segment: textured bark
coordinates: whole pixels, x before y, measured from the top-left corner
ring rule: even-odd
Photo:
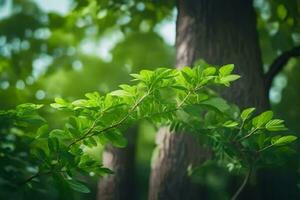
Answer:
[[[183,1],[179,1],[179,14],[177,22],[177,36],[176,40],[177,54],[177,66],[190,65],[196,60],[200,58],[213,65],[219,65],[231,63],[236,64],[235,72],[241,75],[242,79],[233,84],[224,96],[230,101],[235,103],[242,107],[255,106],[261,108],[268,106],[268,99],[264,87],[262,63],[260,50],[256,28],[256,17],[251,0],[230,0],[226,1],[218,0],[209,1],[203,0],[191,0]]]
[[[196,60],[200,58],[213,65],[220,65],[232,63],[235,64],[235,72],[241,75],[242,79],[233,84],[228,90],[221,92],[225,98],[243,108],[253,106],[261,110],[265,109],[268,105],[268,101],[267,94],[264,87],[262,64],[258,39],[256,28],[256,18],[254,9],[250,0],[179,0],[178,5],[178,12],[176,32],[176,59],[177,67],[188,65],[192,65]],[[190,164],[200,164],[203,159],[208,156],[207,151],[200,147],[196,140],[187,134],[170,134],[165,128],[157,135],[158,154],[152,165],[152,170],[150,180],[150,184],[149,199],[153,200],[160,199],[206,199],[203,196],[196,194],[193,190],[196,186],[190,182],[186,172],[187,168]]]
[[[128,144],[126,148],[116,148],[111,145],[107,145],[103,153],[103,165],[114,171],[115,174],[104,177],[99,181],[97,199],[100,200],[124,200],[131,199],[131,200],[135,199],[134,174],[135,149],[136,137],[136,132],[138,131],[134,128],[127,131],[126,135],[128,140]]]
[[[156,141],[158,152],[152,164],[152,168],[150,180],[149,200],[153,200],[160,199],[158,200],[179,199],[198,199],[201,195],[205,200],[205,193],[199,190],[200,185],[192,184],[187,174],[187,170],[190,165],[193,166],[198,165],[204,161],[210,155],[210,151],[200,146],[197,140],[193,136],[186,133],[170,133],[168,127],[165,127],[160,129],[157,134]]]

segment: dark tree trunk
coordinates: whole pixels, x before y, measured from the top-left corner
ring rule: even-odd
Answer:
[[[256,17],[251,0],[179,0],[176,33],[177,67],[188,65],[192,65],[197,59],[203,59],[207,62],[214,65],[220,65],[232,63],[235,64],[235,72],[243,77],[235,83],[226,92],[220,91],[228,101],[238,104],[241,108],[254,106],[261,110],[268,108],[268,100],[264,85],[262,64],[258,39],[256,28]],[[200,164],[208,154],[190,135],[181,133],[171,134],[165,128],[158,133],[157,145],[159,149],[159,153],[152,166],[150,181],[149,199],[153,200],[160,199],[202,199],[206,198],[194,192],[195,186],[190,182],[186,172],[189,165]]]
[[[103,153],[103,165],[114,171],[114,174],[101,178],[98,185],[98,189],[97,200],[125,200],[129,199],[131,200],[135,199],[134,174],[135,169],[134,165],[135,163],[135,154],[136,132],[137,132],[136,128],[132,128],[126,132],[126,137],[128,141],[128,144],[126,148],[116,148],[111,145],[107,145]]]

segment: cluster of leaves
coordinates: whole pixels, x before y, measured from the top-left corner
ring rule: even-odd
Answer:
[[[234,159],[239,165],[246,166],[252,165],[255,159],[259,159],[264,152],[277,146],[284,146],[295,140],[295,136],[289,135],[283,136],[271,135],[267,132],[286,130],[281,119],[272,119],[273,115],[272,111],[267,111],[252,119],[250,117],[254,111],[254,108],[245,109],[240,115],[236,106],[230,105],[209,88],[217,86],[229,86],[231,82],[241,78],[237,75],[232,73],[234,65],[226,65],[219,68],[208,66],[198,66],[193,68],[185,67],[179,70],[173,69],[160,68],[154,71],[143,70],[138,74],[131,74],[136,84],[132,85],[120,85],[120,89],[101,96],[98,92],[85,94],[86,99],[79,99],[72,102],[57,97],[51,107],[69,113],[67,121],[62,129],[49,130],[48,126],[42,118],[33,113],[42,106],[29,104],[20,105],[15,111],[2,111],[1,118],[9,117],[14,126],[22,126],[21,122],[26,121],[32,127],[32,120],[43,125],[26,137],[30,138],[31,153],[34,157],[37,168],[33,174],[26,179],[22,183],[29,184],[39,180],[42,175],[51,175],[67,182],[72,189],[82,192],[89,192],[88,188],[80,182],[75,180],[76,173],[93,173],[99,175],[107,174],[112,172],[87,156],[84,152],[84,148],[109,143],[117,147],[126,147],[126,141],[121,132],[139,120],[148,120],[159,126],[165,125],[170,126],[170,130],[190,132],[203,139],[207,139],[207,144],[211,144],[216,153],[217,159],[229,163]],[[4,153],[2,157],[6,158],[8,154]],[[7,131],[4,135],[8,137]]]
[[[285,127],[283,119],[273,119],[273,111],[266,111],[254,117],[251,116],[254,114],[255,108],[246,108],[240,114],[236,113],[230,117],[230,119],[226,121],[220,120],[220,113],[216,113],[212,114],[208,112],[206,118],[206,122],[215,121],[215,123],[207,129],[202,131],[210,137],[212,146],[214,149],[215,154],[218,159],[217,161],[227,166],[229,170],[244,168],[248,170],[252,170],[259,167],[265,167],[268,165],[276,165],[281,164],[284,160],[284,156],[294,153],[293,149],[287,145],[291,143],[297,139],[297,137],[293,135],[289,135],[283,132],[289,130]]]

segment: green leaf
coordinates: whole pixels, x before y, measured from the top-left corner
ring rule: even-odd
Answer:
[[[277,140],[283,136],[279,135],[275,135],[277,136],[273,136],[271,139],[271,144],[274,144],[276,140]]]
[[[222,66],[219,70],[219,74],[222,76],[226,76],[230,74],[231,74],[232,70],[233,72],[234,66],[233,64],[230,64]]]
[[[216,72],[216,68],[214,67],[209,67],[205,69],[204,69],[202,73],[204,76],[211,76],[215,74]]]
[[[76,137],[78,137],[82,134],[81,133],[78,129],[71,127],[68,128],[68,129],[73,136]]]
[[[88,106],[88,100],[84,99],[79,99],[72,102],[72,104],[73,106],[78,107],[84,107]]]
[[[244,121],[251,117],[251,116],[255,110],[255,108],[246,108],[248,109],[244,109],[241,114],[242,115],[240,115],[242,120]]]
[[[59,153],[61,160],[62,161],[64,165],[74,166],[74,163],[75,155],[74,155],[69,152],[62,149],[60,149]]]
[[[48,125],[46,124],[42,126],[37,130],[36,139],[39,138],[44,138],[48,136]]]
[[[108,168],[106,168],[99,166],[101,167],[95,168],[93,169],[97,175],[102,176],[109,174],[114,174],[114,172]]]
[[[230,120],[228,121],[226,121],[223,125],[224,127],[228,127],[229,128],[238,126],[238,123],[234,121]]]
[[[79,181],[71,180],[67,180],[67,182],[71,189],[72,189],[79,192],[84,193],[89,193],[90,191],[90,189],[86,186],[80,182]]]
[[[55,137],[51,138],[49,138],[48,141],[48,147],[51,153],[52,152],[57,152],[59,148],[59,142],[57,138]]]
[[[285,136],[278,138],[280,139],[275,140],[273,144],[275,146],[279,146],[288,144],[296,140],[297,138],[296,136],[292,135],[287,135],[289,136]]]
[[[226,101],[224,99],[217,97],[213,97],[215,98],[211,98],[202,102],[201,104],[208,105],[213,107],[222,112],[223,112],[230,108]]]
[[[71,139],[70,135],[66,132],[62,130],[58,129],[56,129],[52,130],[49,134],[49,137],[55,137],[62,140],[67,139]]]
[[[180,90],[186,91],[189,89],[185,87],[180,85],[173,85],[170,87]]]
[[[123,97],[126,96],[132,96],[129,92],[122,90],[116,90],[112,92],[111,91],[110,95],[115,96]]]
[[[34,125],[41,125],[47,122],[46,121],[46,120],[40,116],[38,115],[24,115],[19,119],[29,124]]]
[[[50,106],[56,109],[64,108],[68,107],[69,103],[63,99],[58,97],[56,98],[55,99],[55,103],[50,104]]]
[[[115,131],[112,131],[108,132],[104,134],[105,136],[114,146],[119,147],[121,148],[126,147],[127,143],[127,142],[126,138],[122,135],[122,133]]]
[[[93,137],[89,137],[84,140],[83,141],[84,145],[85,145],[91,148],[97,146],[97,142]]]
[[[181,71],[181,73],[184,78],[186,82],[192,84],[192,77],[187,73],[183,71]]]
[[[257,141],[258,146],[261,148],[263,148],[263,146],[266,140],[266,135],[264,134],[259,134],[256,141]]]
[[[47,154],[45,152],[42,148],[36,147],[38,148],[36,148],[32,151],[33,153],[38,159],[43,160],[47,158]]]
[[[32,113],[31,112],[39,109],[43,107],[43,105],[41,104],[36,104],[28,103],[24,103],[26,104],[21,104],[16,107],[17,112],[21,112],[20,111],[24,112],[28,112]]]
[[[72,126],[73,127],[76,129],[79,129],[79,124],[76,118],[77,117],[72,116],[69,118],[69,122]]]
[[[228,75],[220,78],[220,83],[228,83],[236,80],[240,78],[240,76],[235,74],[231,74],[233,75]]]
[[[287,130],[287,129],[283,123],[285,121],[278,119],[272,119],[274,120],[270,120],[265,126],[267,130],[272,131],[280,131]]]
[[[189,67],[186,66],[184,67],[180,70],[180,74],[184,79],[187,83],[192,84],[195,74],[195,72]]]
[[[129,75],[135,78],[134,80],[142,80],[142,78],[140,74],[131,74]]]
[[[100,94],[97,92],[93,92],[91,93],[86,93],[85,95],[88,99],[92,100],[97,101],[100,99]]]
[[[263,126],[271,120],[273,116],[273,112],[271,111],[266,111],[264,112],[252,119],[252,123],[254,127],[259,128],[263,127]]]

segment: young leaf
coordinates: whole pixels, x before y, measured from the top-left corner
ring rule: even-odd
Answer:
[[[21,120],[29,124],[38,126],[43,124],[46,123],[46,120],[40,116],[38,115],[22,115],[24,116],[20,117],[20,121]]]
[[[184,78],[186,82],[192,84],[192,78],[189,74],[184,71],[181,71],[181,73]]]
[[[81,134],[81,133],[78,129],[71,127],[68,128],[68,129],[71,134],[75,137],[79,137]]]
[[[232,70],[233,72],[234,66],[233,64],[230,64],[222,66],[219,70],[219,74],[222,76],[226,76],[230,74],[231,74]]]
[[[48,147],[50,151],[50,152],[54,152],[58,151],[59,147],[59,142],[57,138],[55,137],[51,138],[49,138],[48,141]]]
[[[127,141],[125,137],[120,132],[116,131],[112,131],[108,132],[104,134],[105,136],[114,146],[122,148],[126,146],[127,145]]]
[[[80,182],[79,181],[71,180],[67,180],[67,182],[71,189],[72,189],[79,192],[84,193],[89,193],[90,191],[90,189],[86,186]]]
[[[84,107],[88,106],[88,100],[84,99],[79,99],[72,102],[72,104],[73,106],[78,107]]]
[[[37,130],[36,139],[39,138],[43,138],[48,136],[48,125],[46,124],[42,126]]]
[[[285,136],[278,138],[280,139],[275,140],[273,144],[275,146],[279,146],[288,144],[296,140],[297,138],[296,136],[292,135],[287,135],[289,136]]]
[[[51,137],[55,137],[59,139],[60,140],[69,139],[71,138],[69,134],[66,132],[62,130],[58,129],[53,129],[55,130],[52,130],[49,134],[50,139]]]
[[[226,121],[223,125],[224,127],[228,127],[229,128],[238,126],[238,123],[234,121],[230,120],[228,121]]]
[[[234,74],[230,75],[228,75],[220,78],[220,83],[228,83],[236,80],[240,78],[241,76]]]
[[[271,139],[271,144],[274,144],[276,141],[277,140],[283,136],[279,135],[275,135],[277,136],[273,136]]]
[[[216,68],[214,67],[209,67],[205,69],[204,69],[202,73],[204,76],[211,76],[215,74],[216,72]]]
[[[73,116],[69,118],[69,122],[72,126],[73,127],[76,129],[79,129],[79,124],[76,118],[76,117]]]
[[[63,99],[58,97],[56,98],[55,99],[55,103],[50,104],[50,106],[56,109],[64,108],[68,107],[69,103]]]
[[[88,99],[98,101],[100,98],[100,94],[97,92],[94,92],[90,93],[86,93],[85,95]]]
[[[211,98],[202,102],[201,104],[208,105],[213,107],[222,112],[223,112],[230,108],[226,101],[224,99],[217,97],[213,97],[215,98]]]
[[[116,90],[112,92],[111,91],[110,95],[115,96],[123,97],[126,96],[132,96],[129,92],[122,90]]]
[[[34,150],[33,148],[33,153],[38,159],[43,160],[47,158],[47,155],[43,149],[39,148],[35,148]]]
[[[259,128],[263,127],[263,126],[271,120],[273,116],[273,112],[271,111],[266,111],[264,112],[252,119],[252,123],[254,127]]]
[[[280,131],[287,130],[287,129],[283,123],[285,121],[278,119],[272,119],[274,120],[270,120],[265,126],[267,130],[272,131]]]
[[[255,108],[246,108],[248,109],[244,109],[241,114],[242,115],[240,115],[242,120],[244,121],[251,117],[251,116],[255,110]]]

